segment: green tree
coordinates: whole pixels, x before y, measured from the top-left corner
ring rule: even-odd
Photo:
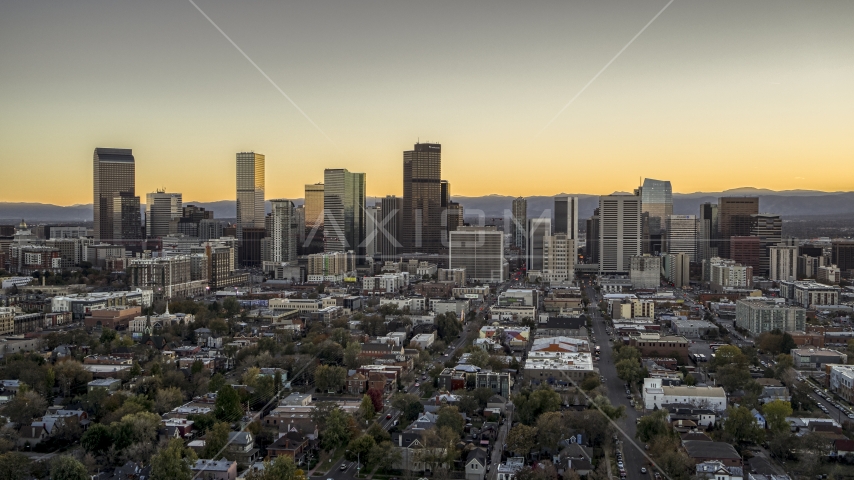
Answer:
[[[236,422],[242,418],[244,412],[240,400],[238,392],[230,385],[226,385],[218,391],[215,403],[214,414],[215,418],[221,421],[230,422]]]
[[[235,316],[240,310],[240,306],[238,302],[235,297],[227,297],[223,302],[223,307],[226,317],[231,318]]]
[[[104,453],[109,449],[113,442],[112,430],[108,426],[98,423],[97,423],[90,426],[82,436],[81,443],[86,451],[95,455],[100,455]]]
[[[564,439],[567,434],[561,412],[548,412],[539,416],[536,423],[537,437],[537,443],[543,447],[553,451],[557,450],[560,441]]]
[[[415,420],[423,411],[423,406],[418,397],[412,394],[404,393],[396,393],[392,398],[391,403],[392,407],[402,412],[405,421],[410,422]]]
[[[364,395],[361,402],[358,412],[360,417],[365,420],[368,421],[372,420],[375,416],[376,412],[374,409],[373,401],[371,399],[368,395]]]
[[[787,332],[783,332],[782,336],[780,348],[781,353],[786,354],[790,354],[791,350],[797,348],[797,346],[792,336]]]
[[[316,367],[314,374],[316,390],[323,392],[330,391],[340,391],[346,381],[346,369],[342,367],[326,365],[320,365]]]
[[[590,391],[600,386],[601,382],[598,376],[594,373],[588,373],[582,381],[580,387],[585,391]]]
[[[490,364],[491,356],[488,352],[480,348],[474,347],[469,357],[468,363],[476,366],[480,368],[485,368]]]
[[[644,442],[648,442],[652,439],[659,436],[666,436],[670,431],[670,427],[667,421],[667,416],[668,412],[664,410],[657,410],[642,417],[638,423],[636,435],[638,439]]]
[[[561,398],[559,394],[544,384],[535,391],[525,390],[513,397],[513,402],[516,407],[516,412],[520,421],[528,425],[532,425],[536,420],[538,416],[544,413],[559,410],[561,405]]]
[[[347,446],[347,459],[351,461],[357,460],[364,461],[368,461],[370,452],[377,445],[373,437],[369,435],[362,435],[362,436],[352,439]]]
[[[182,404],[184,400],[183,392],[179,388],[173,387],[159,389],[155,395],[154,407],[156,412],[162,414],[167,412]]]
[[[784,433],[790,432],[790,426],[786,419],[792,415],[793,411],[789,402],[779,400],[775,400],[764,405],[762,409],[766,422],[767,428],[771,431],[772,435],[778,435]]]
[[[352,417],[340,408],[334,408],[329,413],[326,419],[326,427],[321,434],[321,444],[325,450],[330,451],[348,444],[352,436],[353,429],[351,424],[352,422]]]
[[[624,359],[617,362],[615,365],[618,377],[623,380],[632,384],[636,383],[643,378],[643,369],[636,359]]]
[[[191,480],[193,477],[192,465],[196,462],[196,454],[190,449],[184,447],[183,440],[175,438],[169,441],[166,447],[157,452],[151,459],[151,480]]]
[[[50,474],[51,480],[91,480],[84,465],[74,458],[67,455],[62,455],[51,461]]]
[[[623,417],[625,414],[625,406],[613,406],[605,395],[599,395],[593,400],[593,405],[603,413],[611,420],[616,420]]]
[[[361,345],[357,342],[349,342],[344,349],[343,358],[345,366],[349,369],[356,369],[362,366],[361,355]]]
[[[202,454],[203,458],[213,459],[217,457],[227,445],[229,436],[231,429],[229,424],[224,422],[216,422],[213,426],[207,433],[205,436],[205,447]]]
[[[727,418],[723,425],[724,431],[732,437],[735,442],[744,443],[759,443],[763,437],[763,431],[750,411],[746,407],[741,406],[728,409]]]
[[[439,409],[437,413],[436,428],[448,427],[458,435],[462,435],[465,425],[465,421],[456,406],[444,406]]]
[[[392,469],[394,465],[400,463],[402,457],[399,449],[393,447],[390,441],[383,441],[376,444],[369,454],[368,459],[368,463],[382,471],[388,471]]]
[[[372,436],[377,444],[381,443],[384,441],[390,441],[390,436],[389,432],[384,429],[379,423],[373,422],[369,427],[366,432],[366,434]]]
[[[537,428],[522,424],[518,424],[509,431],[507,438],[507,449],[515,453],[527,457],[537,444]]]
[[[28,480],[32,476],[31,472],[33,463],[27,456],[16,452],[7,452],[0,455],[0,480]]]
[[[208,385],[209,390],[213,392],[218,392],[226,384],[224,376],[220,373],[215,373],[211,378]]]
[[[259,470],[251,469],[247,476],[247,480],[306,480],[305,472],[297,467],[292,458],[286,455],[276,457],[271,461],[263,461],[264,468]]]
[[[784,381],[787,381],[791,371],[794,367],[793,359],[791,355],[787,354],[780,354],[775,357],[774,374],[774,378]]]
[[[10,420],[20,426],[28,425],[33,419],[42,415],[47,410],[47,404],[43,397],[34,391],[30,390],[24,392],[20,392],[4,406],[3,413],[10,418]]]

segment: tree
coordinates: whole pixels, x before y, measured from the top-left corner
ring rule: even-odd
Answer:
[[[557,450],[560,441],[565,438],[566,433],[562,414],[559,412],[548,412],[539,416],[536,423],[537,437],[538,444],[545,448],[553,451]]]
[[[516,411],[519,421],[528,425],[532,425],[536,421],[537,417],[543,413],[559,410],[561,405],[561,398],[559,394],[544,384],[535,391],[525,390],[513,397],[513,402],[516,407]]]
[[[241,377],[242,383],[243,384],[254,388],[257,384],[258,375],[260,374],[260,368],[253,366],[248,369]]]
[[[225,384],[225,377],[220,373],[215,373],[211,378],[208,387],[212,392],[218,392]]]
[[[668,435],[670,427],[667,421],[668,412],[665,410],[657,410],[642,417],[638,423],[636,435],[638,439],[644,442],[648,442],[655,437]]]
[[[790,426],[786,419],[792,415],[793,411],[789,402],[778,400],[766,403],[763,407],[763,414],[765,418],[767,427],[771,431],[772,435],[777,435],[790,432]]]
[[[341,409],[336,406],[329,413],[326,419],[326,427],[321,434],[321,444],[325,450],[330,451],[347,444],[352,437],[353,430],[351,427],[352,417]]]
[[[344,385],[346,381],[346,369],[342,367],[326,365],[320,365],[316,367],[314,374],[315,384],[318,391],[324,392],[329,391],[339,391]]]
[[[66,360],[58,363],[53,367],[61,394],[65,397],[70,396],[87,383],[92,380],[92,374],[84,369],[81,363],[74,360]]]
[[[533,450],[537,443],[537,428],[522,424],[518,424],[509,431],[507,438],[507,449],[515,453],[527,457],[529,453]]]
[[[381,412],[384,407],[383,392],[378,389],[374,388],[368,390],[367,394],[370,398],[372,402],[375,412]]]
[[[372,420],[375,416],[376,412],[372,401],[370,397],[367,394],[363,396],[358,412],[359,416],[363,419],[367,421]]]
[[[84,465],[73,457],[66,455],[62,455],[51,461],[50,474],[51,480],[91,480]]]
[[[582,381],[580,387],[585,391],[590,391],[600,386],[601,382],[598,376],[594,373],[588,373]]]
[[[780,347],[780,352],[784,354],[790,354],[791,350],[797,348],[797,346],[793,338],[789,332],[783,332]]]
[[[355,438],[348,443],[346,455],[348,460],[353,461],[358,459],[360,461],[368,461],[371,450],[377,445],[373,437],[369,435],[362,435],[362,436]]]
[[[723,426],[725,432],[730,435],[735,442],[744,443],[759,443],[763,438],[763,431],[753,415],[747,408],[743,406],[729,409],[727,418]]]
[[[468,363],[476,366],[480,368],[483,368],[489,365],[491,357],[491,355],[484,350],[480,348],[475,347],[470,354],[469,358]]]
[[[240,311],[240,306],[238,302],[235,297],[227,297],[223,302],[223,307],[226,317],[231,318],[235,316]]]
[[[30,390],[22,393],[20,391],[12,400],[7,403],[3,409],[3,413],[10,418],[11,421],[15,423],[20,427],[28,424],[35,418],[40,416],[46,411],[47,407],[46,401],[35,391]]]
[[[85,450],[95,455],[100,455],[104,453],[109,449],[113,442],[112,431],[108,426],[99,423],[95,423],[89,427],[82,437],[81,443]]]
[[[218,458],[218,456],[227,445],[231,429],[228,423],[222,422],[216,422],[213,426],[207,433],[205,436],[205,446],[201,457],[211,459]]]
[[[167,412],[182,404],[184,399],[182,391],[174,386],[169,388],[159,389],[155,396],[155,409],[158,413],[162,414]]]
[[[625,415],[625,406],[613,406],[605,395],[598,395],[593,402],[594,406],[612,420],[617,420]]]
[[[632,384],[636,383],[643,378],[643,370],[639,362],[634,359],[624,359],[617,362],[615,365],[618,377],[623,380]]]
[[[774,378],[779,380],[788,382],[791,371],[794,367],[792,356],[788,354],[780,354],[775,357],[774,374]]]
[[[166,447],[162,449],[151,458],[151,480],[191,480],[193,477],[193,472],[191,468],[196,459],[195,453],[190,449],[185,447],[182,439],[175,438],[169,441]]]
[[[377,444],[381,443],[381,442],[390,440],[390,436],[389,432],[384,429],[379,423],[375,422],[369,426],[365,434],[372,436]]]
[[[459,436],[462,434],[465,427],[465,421],[456,406],[444,406],[439,409],[437,413],[436,428],[448,427]]]
[[[0,480],[26,480],[31,478],[32,460],[22,454],[15,452],[8,452],[0,455]]]
[[[238,392],[230,385],[226,385],[218,391],[215,403],[214,414],[215,418],[221,421],[230,422],[236,422],[242,418],[244,412],[240,400]]]
[[[259,470],[251,469],[247,476],[247,480],[306,480],[305,472],[297,467],[292,458],[286,455],[276,456],[272,461],[263,461],[264,468]]]
[[[369,454],[368,457],[368,463],[382,471],[387,471],[392,469],[394,465],[400,463],[402,456],[400,452],[397,448],[394,448],[390,441],[383,441],[376,444]]]
[[[356,369],[362,366],[362,363],[360,358],[361,354],[361,345],[357,342],[349,342],[344,349],[343,357],[344,365],[349,369]]]
[[[392,397],[391,404],[394,408],[402,412],[405,421],[410,422],[415,420],[423,411],[423,406],[418,397],[412,394],[404,393],[397,393]]]

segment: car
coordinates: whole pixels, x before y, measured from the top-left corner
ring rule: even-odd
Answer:
[[[632,395],[631,394],[627,394],[626,397],[628,399],[632,399]]]
[[[349,467],[347,463],[343,463],[340,467],[340,470],[343,471],[347,469]]]
[[[640,471],[642,475],[647,473],[647,471],[646,467],[641,467]]]
[[[420,387],[420,383],[416,382],[414,386],[416,387]]]
[[[392,417],[391,413],[390,413],[386,415],[386,419],[391,419]]]
[[[624,467],[624,465],[622,461],[618,461],[617,464],[618,468],[623,469]]]

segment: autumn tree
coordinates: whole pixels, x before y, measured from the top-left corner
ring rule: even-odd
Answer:
[[[51,461],[50,474],[51,480],[91,480],[84,465],[73,457],[66,455],[62,455]]]
[[[513,427],[508,434],[507,439],[507,449],[517,454],[527,457],[537,444],[537,428],[525,425],[520,423]]]
[[[169,441],[166,447],[158,451],[151,459],[151,480],[191,480],[193,476],[192,466],[195,462],[197,458],[193,450],[184,447],[184,443],[182,439],[175,438]]]

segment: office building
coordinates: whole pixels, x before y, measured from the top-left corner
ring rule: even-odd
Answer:
[[[691,262],[697,261],[697,218],[693,215],[672,215],[666,218],[666,251],[671,254],[680,253],[686,254]]]
[[[736,236],[728,238],[727,244],[729,249],[729,257],[733,260],[742,265],[751,267],[754,275],[760,275],[761,241],[759,237],[751,236]]]
[[[599,209],[596,208],[593,215],[586,221],[586,242],[585,251],[586,263],[591,264],[598,264],[599,260],[599,228],[600,224]]]
[[[820,283],[828,285],[838,285],[841,281],[841,270],[835,265],[825,265],[817,268],[816,276],[816,280]]]
[[[831,242],[831,263],[838,266],[843,273],[854,269],[854,240],[846,240],[838,239]]]
[[[172,221],[183,217],[182,193],[169,193],[159,190],[155,192],[146,194],[146,216],[145,220],[146,230],[146,238],[159,238],[168,236],[170,233],[170,225]],[[192,215],[201,215],[201,212],[191,208],[187,213],[191,215],[190,220],[193,220]]]
[[[127,270],[131,286],[154,291],[155,296],[162,298],[178,298],[204,294],[207,283],[207,278],[192,278],[192,255],[180,255],[171,257],[147,258],[135,258],[130,260]]]
[[[305,227],[307,231],[307,235],[311,235],[313,232],[322,234],[323,230],[324,214],[324,184],[319,183],[311,185],[305,185],[305,199],[304,203],[305,213]]]
[[[718,205],[716,204],[707,202],[700,205],[700,212],[698,220],[698,240],[697,253],[698,261],[708,260],[719,256],[718,249]]]
[[[521,197],[517,197],[512,201],[511,212],[511,216],[509,224],[509,229],[513,243],[513,246],[523,250],[526,248],[527,240],[526,232],[527,224],[527,199]]]
[[[718,221],[719,235],[718,252],[720,257],[733,259],[731,251],[731,237],[739,237],[750,236],[753,223],[751,216],[759,213],[759,201],[758,197],[720,197],[718,204]]]
[[[49,238],[54,239],[66,239],[83,238],[87,236],[87,231],[86,227],[76,226],[51,226],[49,233]],[[14,231],[9,235],[10,236],[14,235]]]
[[[665,264],[665,277],[677,288],[683,288],[690,285],[690,257],[684,253],[670,253],[663,256]]]
[[[378,230],[378,222],[381,221],[381,205],[378,201],[377,204],[373,206],[367,206],[365,209],[366,213],[365,217],[366,221],[365,256],[368,257],[373,257],[379,253]]]
[[[199,221],[197,230],[199,239],[202,241],[207,241],[219,238],[224,236],[224,229],[222,223],[218,220],[212,218],[210,219],[204,219]]]
[[[240,263],[243,267],[253,267],[260,266],[262,262],[262,239],[267,236],[265,227],[243,227],[242,233],[244,238],[239,242],[240,246],[238,250]]]
[[[772,214],[756,214],[751,216],[752,222],[751,235],[760,238],[760,244],[759,274],[766,277],[770,276],[770,247],[779,244],[782,240],[782,220],[780,215]]]
[[[798,278],[815,278],[819,267],[824,266],[825,264],[826,257],[822,256],[816,257],[801,254],[798,258],[797,269]]]
[[[366,177],[365,173],[352,173],[345,169],[325,169],[324,174],[324,252],[340,252],[353,251],[357,256],[357,260],[360,264],[364,260],[365,250],[364,241],[366,237],[365,199]]]
[[[404,251],[409,252],[438,253],[442,249],[441,240],[442,227],[441,222],[441,144],[417,143],[411,151],[405,151],[403,155],[403,195],[402,228]]]
[[[297,246],[297,254],[301,256],[306,238],[305,205],[301,205],[294,208],[294,215],[296,220],[297,226],[297,237],[298,241]]]
[[[633,289],[655,289],[660,286],[661,268],[661,257],[648,255],[632,256],[629,275]]]
[[[806,323],[806,311],[803,307],[787,306],[785,302],[759,297],[747,297],[736,302],[736,325],[749,331],[754,336],[777,329],[782,332],[804,331]]]
[[[526,257],[526,267],[528,271],[542,272],[543,268],[543,261],[544,245],[547,237],[551,235],[551,220],[548,218],[536,217],[534,218],[529,218],[526,231],[527,236]]]
[[[142,233],[140,201],[139,197],[127,192],[120,192],[115,195],[112,200],[113,212],[113,217],[112,221],[113,229],[112,241],[126,243],[129,241],[137,241],[142,239]]]
[[[504,234],[493,227],[464,227],[450,233],[449,258],[449,269],[465,269],[467,280],[476,282],[495,283],[503,282],[508,276],[509,266],[504,257]]]
[[[558,284],[571,283],[574,279],[574,270],[576,261],[575,240],[571,238],[565,233],[557,233],[544,238],[543,251],[543,267],[542,271],[544,279],[553,284]]]
[[[94,240],[99,241],[110,241],[114,235],[114,210],[113,201],[116,196],[123,193],[131,196],[135,196],[135,161],[131,149],[95,148],[93,158],[93,179]]]
[[[578,197],[558,196],[554,198],[554,213],[553,234],[566,234],[567,238],[578,241]]]
[[[450,201],[445,211],[446,213],[446,223],[447,221],[446,230],[448,232],[453,231],[464,225],[464,207],[457,202]]]
[[[307,265],[307,274],[309,282],[318,282],[327,281],[340,282],[345,277],[355,272],[355,259],[352,251],[347,252],[327,252],[309,255]]]
[[[711,289],[716,292],[721,292],[728,288],[741,289],[749,288],[752,284],[753,271],[752,267],[739,264],[733,260],[714,257],[711,259],[703,261],[703,281],[709,284]]]
[[[840,292],[838,288],[830,285],[823,284],[813,280],[807,280],[803,281],[780,281],[780,297],[788,300],[792,303],[799,305],[805,308],[816,308],[816,306],[822,306],[835,305],[839,304],[839,298]]]
[[[781,243],[769,248],[770,269],[768,279],[773,281],[790,280],[796,280],[798,277],[797,265],[798,267],[798,246]]]
[[[270,201],[272,209],[269,219],[269,226],[266,230],[266,234],[269,239],[270,245],[270,250],[269,261],[280,263],[285,262],[289,262],[297,258],[298,225],[294,213],[295,208],[292,201],[285,199],[275,199]]]
[[[666,219],[673,214],[672,186],[670,181],[664,181],[645,178],[640,190],[642,205],[642,212],[648,214],[649,235],[658,235],[665,226]]]
[[[642,251],[641,238],[642,233],[641,216],[641,196],[622,193],[617,193],[607,196],[600,196],[599,203],[599,273],[629,273],[631,257],[641,255]]]
[[[243,233],[243,228],[258,228],[263,229],[265,225],[265,156],[252,152],[242,152],[236,154],[236,170],[237,198],[236,209],[237,217],[236,232],[238,240],[242,242],[244,240]]]
[[[393,260],[402,253],[402,219],[403,199],[395,196],[387,196],[381,200],[380,209],[381,219],[377,224],[378,246],[379,252],[383,260]]]

